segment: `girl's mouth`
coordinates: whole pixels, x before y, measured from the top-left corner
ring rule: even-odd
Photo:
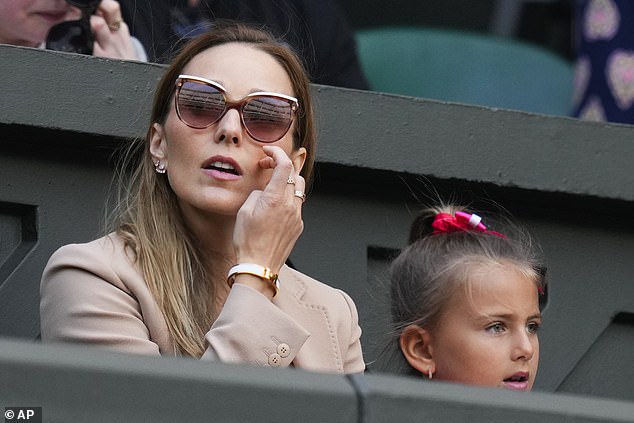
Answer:
[[[503,380],[503,383],[506,388],[514,390],[520,390],[524,391],[528,389],[529,374],[526,372],[518,372],[509,377]]]

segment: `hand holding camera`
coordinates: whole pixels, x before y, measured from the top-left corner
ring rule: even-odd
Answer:
[[[46,42],[47,49],[104,57],[127,59],[143,59],[135,48],[127,26],[122,20],[120,7],[118,2],[114,0],[65,0],[73,7],[73,11],[78,15],[78,19],[65,21],[54,26],[49,31]]]

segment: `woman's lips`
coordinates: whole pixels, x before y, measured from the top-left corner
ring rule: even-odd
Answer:
[[[205,173],[219,180],[235,180],[240,178],[242,173],[240,166],[231,157],[218,156],[214,156],[205,161],[202,166]]]
[[[204,169],[203,171],[208,175],[216,179],[229,181],[230,180],[236,180],[241,178],[241,176],[239,175],[216,169]]]

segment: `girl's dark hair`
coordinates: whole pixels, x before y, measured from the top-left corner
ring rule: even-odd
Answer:
[[[512,265],[523,274],[534,280],[540,292],[544,289],[544,268],[539,249],[525,230],[507,220],[496,222],[489,218],[483,220],[487,227],[505,235],[468,230],[434,234],[432,224],[439,213],[446,213],[455,216],[456,211],[470,212],[464,208],[448,205],[428,208],[420,212],[411,226],[409,244],[392,263],[390,269],[390,296],[393,334],[391,342],[397,349],[401,331],[411,324],[430,329],[436,324],[445,304],[458,288],[468,285],[469,277],[474,266],[494,265]],[[412,373],[416,373],[407,363],[402,354],[397,354],[403,359],[402,367]]]

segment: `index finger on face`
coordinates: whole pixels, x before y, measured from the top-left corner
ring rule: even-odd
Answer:
[[[290,176],[294,179],[294,174],[293,165],[290,159],[280,147],[274,146],[264,146],[263,151],[274,160],[275,166],[273,169],[273,173],[271,178],[265,189],[266,192],[275,193],[281,195],[283,194]]]

